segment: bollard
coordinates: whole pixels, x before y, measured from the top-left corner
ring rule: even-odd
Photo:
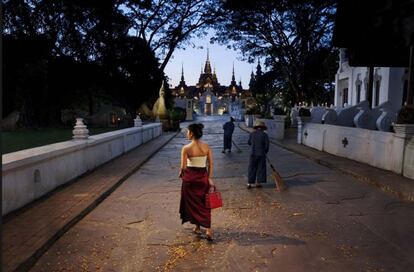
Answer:
[[[134,127],[142,127],[142,121],[139,115],[138,114],[134,120]]]
[[[80,140],[87,139],[89,136],[89,131],[87,128],[87,127],[83,122],[83,118],[76,118],[76,123],[74,127],[73,134],[73,139],[76,140]]]

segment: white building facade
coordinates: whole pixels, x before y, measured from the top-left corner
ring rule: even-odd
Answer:
[[[345,49],[340,49],[340,55],[339,68],[335,78],[335,96],[334,100],[335,106],[339,108],[349,106],[353,106],[358,104],[362,101],[367,100],[369,69],[368,67],[349,67]],[[400,67],[374,67],[372,102],[372,109],[386,102],[390,103],[393,110],[398,111],[404,104],[407,99],[408,79],[408,69]]]

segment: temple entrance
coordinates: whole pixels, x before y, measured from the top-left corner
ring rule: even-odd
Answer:
[[[214,105],[210,103],[206,103],[205,106],[205,114],[207,115],[211,115],[214,111],[213,106]]]

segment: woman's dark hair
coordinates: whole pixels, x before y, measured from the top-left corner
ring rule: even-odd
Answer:
[[[188,127],[188,129],[193,135],[195,139],[200,139],[202,137],[203,133],[203,131],[204,125],[200,123],[193,123],[195,124],[190,124]]]

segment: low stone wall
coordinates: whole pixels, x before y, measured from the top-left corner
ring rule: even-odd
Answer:
[[[414,159],[414,139],[408,139],[397,134],[389,132],[376,131],[365,129],[313,123],[304,123],[298,137],[304,145],[339,156],[351,159],[368,164],[383,169],[389,170],[407,177],[414,179],[413,163]]]
[[[142,127],[134,127],[101,134],[92,136],[85,140],[74,140],[47,145],[15,152],[3,155],[2,190],[2,216],[21,207],[46,194],[61,185],[66,183],[108,161],[162,134],[161,123],[146,124]]]
[[[259,119],[259,120],[264,122],[267,128],[267,132],[270,138],[278,140],[280,140],[284,139],[285,124],[285,120],[286,116],[284,115],[276,115],[275,114],[274,119]]]
[[[404,152],[404,158],[403,175],[409,178],[414,179],[414,137],[406,144]]]

